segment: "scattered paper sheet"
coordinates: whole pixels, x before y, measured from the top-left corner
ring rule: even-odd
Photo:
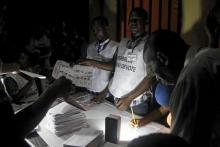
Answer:
[[[97,130],[90,128],[84,128],[79,131],[74,133],[72,137],[71,137],[65,141],[63,146],[66,147],[97,147],[101,142],[102,144],[102,138],[103,132],[99,130]]]

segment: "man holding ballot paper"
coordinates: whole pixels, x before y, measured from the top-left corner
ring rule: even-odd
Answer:
[[[57,61],[52,75],[55,79],[63,75],[69,79],[71,79],[73,84],[78,87],[80,87],[80,92],[82,91],[86,91],[95,95],[103,91],[103,94],[105,94],[109,80],[111,76],[111,72],[113,69],[113,59],[118,46],[118,43],[110,39],[108,33],[108,29],[109,23],[106,17],[102,16],[98,16],[98,17],[93,18],[92,23],[91,21],[93,31],[95,36],[97,40],[90,44],[87,49],[87,54],[85,58],[79,60],[79,64],[76,64],[71,67],[68,62],[61,61]]]

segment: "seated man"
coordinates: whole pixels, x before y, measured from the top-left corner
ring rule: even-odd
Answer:
[[[184,68],[184,62],[186,57],[187,51],[190,52],[190,46],[186,44],[184,40],[176,33],[168,30],[160,30],[151,34],[145,49],[145,63],[151,63],[151,68],[156,75],[163,83],[170,84],[176,84],[172,92],[170,100],[170,109],[172,117],[171,129],[171,133],[181,137],[194,146],[220,146],[220,132],[219,125],[220,123],[220,113],[219,109],[220,105],[218,101],[220,82],[220,49],[206,48],[196,53],[188,62]]]

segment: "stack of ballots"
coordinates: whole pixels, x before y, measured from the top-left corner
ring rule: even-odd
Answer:
[[[46,120],[45,127],[52,132],[59,136],[62,135],[66,134],[71,133],[82,128],[88,127],[88,123],[87,123],[85,118],[86,118],[85,114],[79,109],[65,102],[63,102],[59,104],[50,109],[46,115]]]

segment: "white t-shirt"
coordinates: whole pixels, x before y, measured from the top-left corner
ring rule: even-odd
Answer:
[[[113,60],[113,58],[118,46],[118,43],[114,41],[111,40],[105,44],[102,50],[98,53],[97,50],[97,42],[92,42],[94,43],[90,44],[87,50],[87,59],[93,59],[99,61],[105,62],[109,62]],[[100,92],[104,90],[108,84],[111,73],[112,72],[108,71],[94,67],[95,68],[93,80],[93,84],[92,88],[87,89],[94,92]]]
[[[109,86],[109,90],[114,97],[120,98],[129,93],[138,86],[143,79],[147,76],[146,67],[146,65],[143,59],[144,44],[145,44],[146,37],[143,37],[139,43],[138,43],[134,49],[128,49],[127,46],[128,39],[123,39],[120,43],[117,55],[117,60],[114,75],[112,81]],[[137,101],[142,98],[143,94],[134,99]],[[132,101],[131,105],[138,105],[133,102]]]

